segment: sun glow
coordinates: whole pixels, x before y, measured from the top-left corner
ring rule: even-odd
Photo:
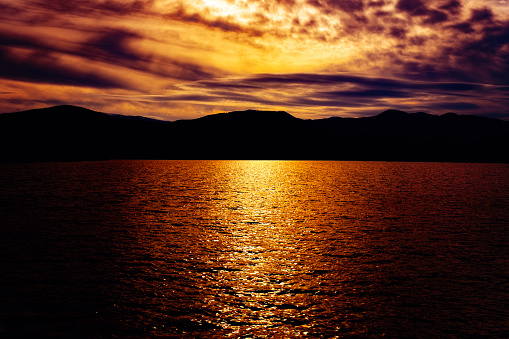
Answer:
[[[235,18],[236,21],[240,23],[246,23],[250,20],[247,19],[256,11],[256,5],[250,4],[245,1],[237,1],[233,3],[229,1],[223,0],[203,0],[193,5],[201,12],[209,12],[211,16],[218,17],[230,17]]]

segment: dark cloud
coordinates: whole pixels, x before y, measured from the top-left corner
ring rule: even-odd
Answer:
[[[453,103],[434,103],[427,106],[434,109],[449,110],[477,110],[481,108],[482,107],[478,105],[473,103],[465,102],[457,102]]]
[[[396,38],[402,39],[406,38],[407,30],[406,28],[402,27],[392,27],[390,30],[390,35]]]
[[[0,77],[10,79],[21,81],[26,81],[36,83],[54,84],[101,88],[133,88],[132,84],[124,78],[116,77],[112,74],[103,74],[98,71],[84,70],[80,64],[68,64],[62,63],[59,59],[54,57],[50,54],[39,53],[30,55],[26,57],[19,57],[13,52],[5,48],[0,48]]]
[[[322,85],[346,83],[350,83],[367,84],[381,86],[389,86],[398,84],[399,82],[394,80],[381,78],[373,78],[344,74],[318,74],[299,73],[295,74],[275,75],[268,74],[260,75],[248,79],[245,81],[256,83],[292,84],[313,85]]]
[[[221,30],[225,32],[230,32],[249,35],[250,36],[259,37],[264,35],[264,31],[254,27],[248,27],[241,25],[234,21],[234,18],[224,18],[220,17],[216,18],[209,18],[198,12],[191,12],[182,5],[172,12],[164,14],[163,17],[166,19],[191,23],[202,25],[207,27]]]
[[[18,34],[11,32],[0,32],[0,47],[7,48],[23,48],[34,49],[40,51],[47,51],[45,52],[55,51],[55,47],[52,46],[40,38],[35,37],[22,34]]]
[[[213,96],[209,95],[189,94],[184,94],[180,95],[174,95],[154,96],[140,97],[141,100],[147,99],[145,100],[150,101],[183,101],[190,102],[188,101],[209,102],[214,102],[219,100],[220,98]]]
[[[413,36],[408,39],[408,44],[415,46],[423,46],[428,40],[426,37],[422,36]]]
[[[219,88],[220,89],[233,89],[231,90],[239,89],[252,90],[261,89],[263,88],[259,86],[243,84],[239,82],[229,82],[221,83],[223,82],[203,81],[199,81],[201,82],[197,82],[193,85],[191,86],[197,87],[201,87],[213,89]]]
[[[143,38],[141,36],[129,30],[117,29],[109,29],[84,43],[82,49],[79,53],[90,57],[107,60],[107,61],[120,63],[125,60],[136,63],[137,62],[144,61],[148,58],[130,46],[131,44]]]
[[[458,0],[451,0],[446,4],[441,6],[440,9],[447,11],[452,14],[454,14],[456,15],[460,13],[462,6],[461,2]]]
[[[505,57],[507,52],[502,49],[509,45],[509,23],[504,27],[500,27],[492,29],[486,30],[482,38],[472,42],[467,43],[463,47],[464,51],[470,50],[475,53],[474,57],[484,61],[488,61],[488,59],[496,56],[500,51]]]
[[[243,79],[223,80],[200,82],[196,84],[197,91],[204,90],[214,97],[214,102],[220,104],[222,100],[243,102],[271,107],[277,106],[298,107],[321,107],[325,110],[343,110],[347,108],[361,109],[365,111],[374,111],[386,108],[394,108],[409,111],[428,111],[445,113],[447,111],[467,111],[471,113],[481,114],[484,107],[480,102],[485,101],[485,97],[494,97],[501,98],[499,93],[507,87],[495,87],[472,83],[454,82],[414,81],[403,79],[375,78],[363,76],[356,76],[345,74],[309,74],[301,73],[280,75],[266,74],[249,77]],[[485,104],[492,110],[492,114],[496,113],[503,117],[502,107],[507,107],[503,102]],[[274,90],[278,91],[277,100],[267,98],[266,94]],[[323,88],[329,88],[334,90],[323,91]],[[229,91],[222,91],[225,87]]]
[[[465,92],[482,90],[486,87],[480,84],[466,83],[444,82],[430,82],[412,81],[400,79],[377,78],[344,74],[301,74],[273,75],[268,74],[245,79],[246,83],[274,84],[272,85],[283,84],[316,85],[328,86],[342,84],[351,84],[363,86],[372,89],[381,90],[418,90],[446,92]]]
[[[475,32],[475,30],[473,29],[471,24],[467,22],[463,22],[454,25],[448,26],[451,28],[459,31],[463,33],[468,34]]]
[[[441,75],[436,68],[437,67],[433,64],[428,63],[424,62],[411,61],[407,62],[403,62],[403,72],[407,74],[409,78],[423,80],[440,80],[439,78]]]
[[[373,13],[374,17],[375,17],[379,18],[377,17],[383,18],[392,16],[392,13],[388,11],[383,10],[379,10]]]
[[[341,12],[352,15],[358,19],[363,18],[362,16],[358,16],[366,9],[364,0],[344,0],[340,1],[332,0],[308,0],[307,4],[312,6],[318,9],[323,13],[329,15],[334,13]],[[371,6],[376,6],[374,2]]]
[[[79,21],[83,18],[91,18],[95,20],[99,23],[98,27],[105,26],[114,19],[131,16],[144,17],[150,15],[154,15],[153,4],[158,0],[106,0],[100,1],[78,0],[69,1],[63,0],[20,0],[7,5],[0,4],[0,18],[4,17],[7,22],[12,20],[34,26],[39,25],[46,25],[58,27],[71,27],[75,28],[80,26]]]
[[[169,77],[182,80],[193,81],[205,79],[211,79],[224,74],[224,72],[214,68],[204,66],[194,63],[168,59],[164,62],[171,64],[168,70],[162,73]]]
[[[77,0],[70,1],[64,0],[43,0],[37,2],[38,7],[64,14],[68,14],[75,13],[81,16],[95,16],[99,14],[115,16],[119,16],[149,12],[156,0],[134,0],[130,1],[110,0],[101,1]]]
[[[365,105],[364,103],[352,101],[344,100],[319,100],[312,98],[295,98],[289,102],[291,105],[300,106],[323,107],[339,108],[337,107],[345,108],[351,108],[364,107]]]
[[[462,68],[464,73],[469,73],[474,77],[484,82],[502,85],[509,85],[509,21],[498,24],[484,27],[482,38],[466,40],[452,51],[458,60],[458,68]]]
[[[396,9],[403,12],[406,12],[414,16],[422,16],[427,14],[428,13],[428,9],[425,5],[421,0],[398,0],[397,4],[396,5]]]
[[[485,88],[485,86],[479,84],[465,83],[430,83],[425,85],[421,85],[421,88],[428,89],[434,89],[446,91],[462,92],[475,91],[479,91]]]
[[[22,9],[18,7],[14,6],[10,4],[6,4],[0,3],[0,17],[12,18],[13,16],[17,16],[21,14],[22,13]]]
[[[363,11],[364,9],[364,4],[363,0],[344,0],[340,1],[332,0],[327,0],[329,1],[324,1],[329,8],[336,8],[342,11],[350,13],[353,12]]]
[[[493,12],[488,8],[484,8],[482,9],[476,9],[472,10],[472,14],[470,20],[472,22],[481,22],[492,21],[494,17]]]
[[[178,79],[191,81],[211,78],[218,74],[219,71],[189,62],[179,61],[166,56],[152,54],[136,46],[146,38],[130,30],[116,28],[105,30],[91,39],[83,43],[81,49],[72,52],[88,59],[97,60],[130,69],[137,70],[150,74]]]
[[[371,0],[373,1],[368,1],[366,4],[367,7],[374,7],[378,8],[379,7],[384,7],[382,6],[386,5],[386,1],[382,0]]]
[[[67,85],[96,87],[101,88],[131,88],[131,83],[110,74],[103,74],[96,70],[86,69],[80,64],[65,63],[60,59],[61,50],[45,41],[38,38],[6,32],[7,33],[0,33],[0,76],[9,79],[41,83],[62,84]],[[20,48],[24,53],[19,52]]]
[[[428,17],[425,21],[424,19],[424,23],[429,24],[433,24],[445,22],[449,20],[449,19],[448,15],[444,12],[436,10],[429,10],[427,14]]]
[[[138,100],[153,102],[151,101],[166,102],[200,102],[205,104],[210,103],[222,102],[226,101],[233,102],[238,102],[271,106],[280,105],[281,102],[268,99],[254,94],[249,94],[253,91],[246,92],[238,91],[230,91],[216,90],[222,87],[214,84],[211,85],[207,94],[177,94],[171,95],[149,96],[137,96]],[[293,105],[290,103],[286,103],[284,104]],[[209,85],[207,83],[202,85]]]
[[[339,97],[348,98],[406,98],[411,97],[415,95],[408,92],[395,90],[368,89],[364,90],[354,91],[340,91],[320,92],[316,93],[321,96],[329,98],[335,98]]]
[[[100,10],[107,11],[113,13],[122,15],[133,14],[133,13],[137,14],[146,12],[150,11],[155,1],[156,0],[145,0],[123,1],[118,1],[108,0],[110,1],[105,1],[99,4],[96,8]]]
[[[248,93],[244,93],[228,91],[213,91],[214,95],[217,95],[223,100],[229,101],[234,100],[240,102],[245,102],[254,103],[267,106],[274,106],[281,105],[281,101],[272,100],[265,97],[263,91],[257,92],[249,91]],[[257,93],[262,95],[256,95]]]
[[[413,45],[412,37],[403,37],[400,41],[397,49],[388,54],[376,56],[391,61],[394,71],[400,77],[416,80],[441,82],[448,81],[456,81],[476,83],[494,84],[498,85],[509,84],[509,21],[498,20],[487,14],[492,12],[481,11],[485,14],[475,15],[477,21],[468,20],[454,23],[448,20],[448,25],[443,25],[444,31],[443,38],[436,35],[435,39],[428,38],[419,45],[422,51],[414,49],[411,53],[407,50]],[[428,47],[434,48],[435,52],[431,54],[425,52]],[[392,35],[398,37],[397,33]]]
[[[396,5],[396,9],[401,12],[405,12],[413,17],[422,17],[423,19],[422,23],[426,25],[430,25],[442,23],[446,22],[450,20],[449,14],[457,14],[461,5],[458,2],[452,1],[449,3],[438,8],[433,8],[429,6],[424,2],[420,0],[398,0]]]

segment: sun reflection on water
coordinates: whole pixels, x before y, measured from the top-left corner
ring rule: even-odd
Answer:
[[[307,333],[329,337],[345,324],[344,309],[353,300],[345,295],[352,292],[352,284],[360,268],[353,263],[363,249],[363,239],[356,236],[351,220],[365,211],[363,197],[356,192],[355,165],[335,166],[333,175],[329,174],[330,167],[318,162],[268,161],[230,161],[185,162],[160,163],[150,174],[150,190],[132,199],[143,219],[139,220],[140,228],[133,229],[147,260],[146,279],[164,279],[165,283],[154,289],[154,293],[162,297],[160,304],[171,317],[163,320],[171,334],[210,331],[207,337],[240,336],[304,338]],[[145,182],[136,182],[137,187],[145,187]]]
[[[224,199],[215,201],[209,210],[217,218],[219,213],[224,227],[219,241],[226,247],[216,260],[224,266],[216,278],[215,285],[225,291],[217,296],[210,296],[209,304],[221,304],[218,312],[225,319],[220,325],[226,329],[234,329],[233,335],[249,333],[255,330],[261,334],[274,326],[278,326],[280,335],[297,336],[305,334],[309,318],[306,313],[312,310],[313,299],[319,292],[319,279],[306,279],[306,275],[316,271],[314,267],[309,267],[309,260],[304,260],[300,257],[306,256],[307,246],[301,242],[295,229],[297,220],[292,217],[292,198],[295,194],[296,184],[293,169],[298,163],[275,161],[245,161],[243,162],[224,162],[222,170],[226,173]]]

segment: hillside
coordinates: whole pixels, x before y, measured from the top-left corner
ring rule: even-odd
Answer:
[[[0,141],[2,145],[1,162],[50,161],[72,161],[118,159],[293,159],[414,161],[509,162],[509,122],[482,117],[458,115],[451,113],[440,116],[423,113],[409,114],[401,111],[389,110],[373,117],[359,118],[333,118],[313,120],[298,119],[285,112],[255,111],[242,111],[209,115],[197,119],[169,122],[137,117],[105,114],[74,106],[58,106],[48,108],[0,115]]]

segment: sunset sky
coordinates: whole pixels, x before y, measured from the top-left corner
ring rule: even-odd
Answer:
[[[216,112],[250,109],[283,110],[301,118],[319,118],[332,116],[355,117],[374,115],[390,108],[414,112],[474,114],[509,119],[509,1],[502,0],[145,0],[0,0],[0,113],[65,104],[72,104],[104,112],[146,116],[169,120],[197,117]]]

